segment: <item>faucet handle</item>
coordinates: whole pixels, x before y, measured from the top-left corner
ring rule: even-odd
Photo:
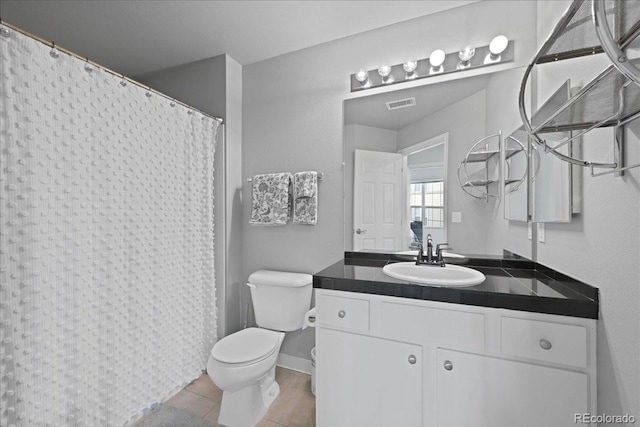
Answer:
[[[447,247],[447,249],[452,249],[449,245],[448,243],[441,243],[436,245],[436,251],[440,251],[443,247]]]
[[[444,248],[449,249],[454,249],[448,246],[450,245],[447,243],[441,243],[436,245],[436,254],[438,263],[443,261],[442,251]]]

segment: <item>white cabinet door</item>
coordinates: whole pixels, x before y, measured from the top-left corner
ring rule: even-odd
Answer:
[[[422,350],[421,346],[328,329],[320,327],[316,330],[317,348],[317,427],[417,427],[421,425],[422,400]]]
[[[437,380],[437,426],[442,427],[478,426],[495,427],[530,427],[550,426],[557,427],[570,426],[575,427],[575,414],[589,412],[588,387],[588,376],[582,373],[467,353],[438,349]]]

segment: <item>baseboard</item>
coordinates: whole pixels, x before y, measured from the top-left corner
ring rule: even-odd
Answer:
[[[293,356],[281,353],[279,353],[277,361],[277,366],[311,375],[311,360]]]

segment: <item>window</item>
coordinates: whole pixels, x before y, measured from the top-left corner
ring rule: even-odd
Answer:
[[[415,183],[411,184],[410,193],[410,210],[412,222],[422,222],[424,227],[433,228],[444,228],[444,184],[442,180],[435,182],[431,182]]]

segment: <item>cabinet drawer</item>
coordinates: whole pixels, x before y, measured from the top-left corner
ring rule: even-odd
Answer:
[[[574,366],[583,368],[587,368],[587,329],[582,326],[563,324],[505,317],[501,318],[501,350],[504,354],[542,361]]]
[[[369,332],[369,301],[355,298],[338,297],[323,295],[318,295],[316,305],[317,321],[320,326],[327,326],[362,332]]]
[[[426,342],[450,348],[463,349],[482,351],[485,345],[485,319],[483,314],[460,311],[449,309],[439,309],[409,305],[383,302],[381,306],[381,331],[383,336],[395,339],[401,339],[410,342]]]

